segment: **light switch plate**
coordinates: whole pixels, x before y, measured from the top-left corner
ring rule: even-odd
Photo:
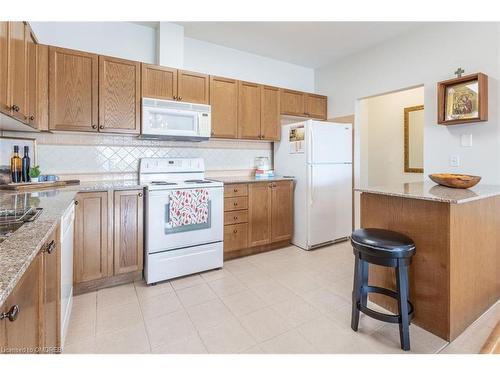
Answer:
[[[450,166],[455,167],[459,167],[460,165],[460,159],[459,155],[451,155],[450,158]]]
[[[472,134],[462,134],[461,137],[461,146],[464,147],[472,147]]]

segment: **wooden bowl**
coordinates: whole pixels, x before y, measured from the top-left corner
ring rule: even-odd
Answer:
[[[438,173],[440,174],[430,174],[429,178],[436,183],[447,187],[454,188],[465,189],[470,188],[478,184],[481,179],[480,176],[458,174]]]

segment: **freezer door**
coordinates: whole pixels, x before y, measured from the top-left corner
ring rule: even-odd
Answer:
[[[307,161],[309,164],[328,163],[339,163],[352,162],[352,125],[348,124],[322,122],[316,121],[310,121],[307,127],[306,133]]]
[[[352,221],[352,164],[314,164],[309,166],[309,186],[308,225],[308,248],[339,239],[347,236],[351,233]]]

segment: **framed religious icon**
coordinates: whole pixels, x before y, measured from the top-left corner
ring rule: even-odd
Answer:
[[[486,74],[478,73],[444,81],[439,82],[437,87],[438,95],[438,123],[444,125],[451,125],[483,121],[487,121],[488,117],[488,78]]]

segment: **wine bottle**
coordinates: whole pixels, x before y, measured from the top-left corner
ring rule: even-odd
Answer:
[[[11,178],[13,183],[18,183],[22,182],[22,161],[18,154],[19,152],[19,146],[15,145],[14,148],[14,152],[12,156],[10,161],[11,173]]]
[[[29,148],[28,146],[24,146],[24,155],[22,159],[22,178],[23,182],[30,182],[30,178],[29,174],[30,170],[30,165]]]

